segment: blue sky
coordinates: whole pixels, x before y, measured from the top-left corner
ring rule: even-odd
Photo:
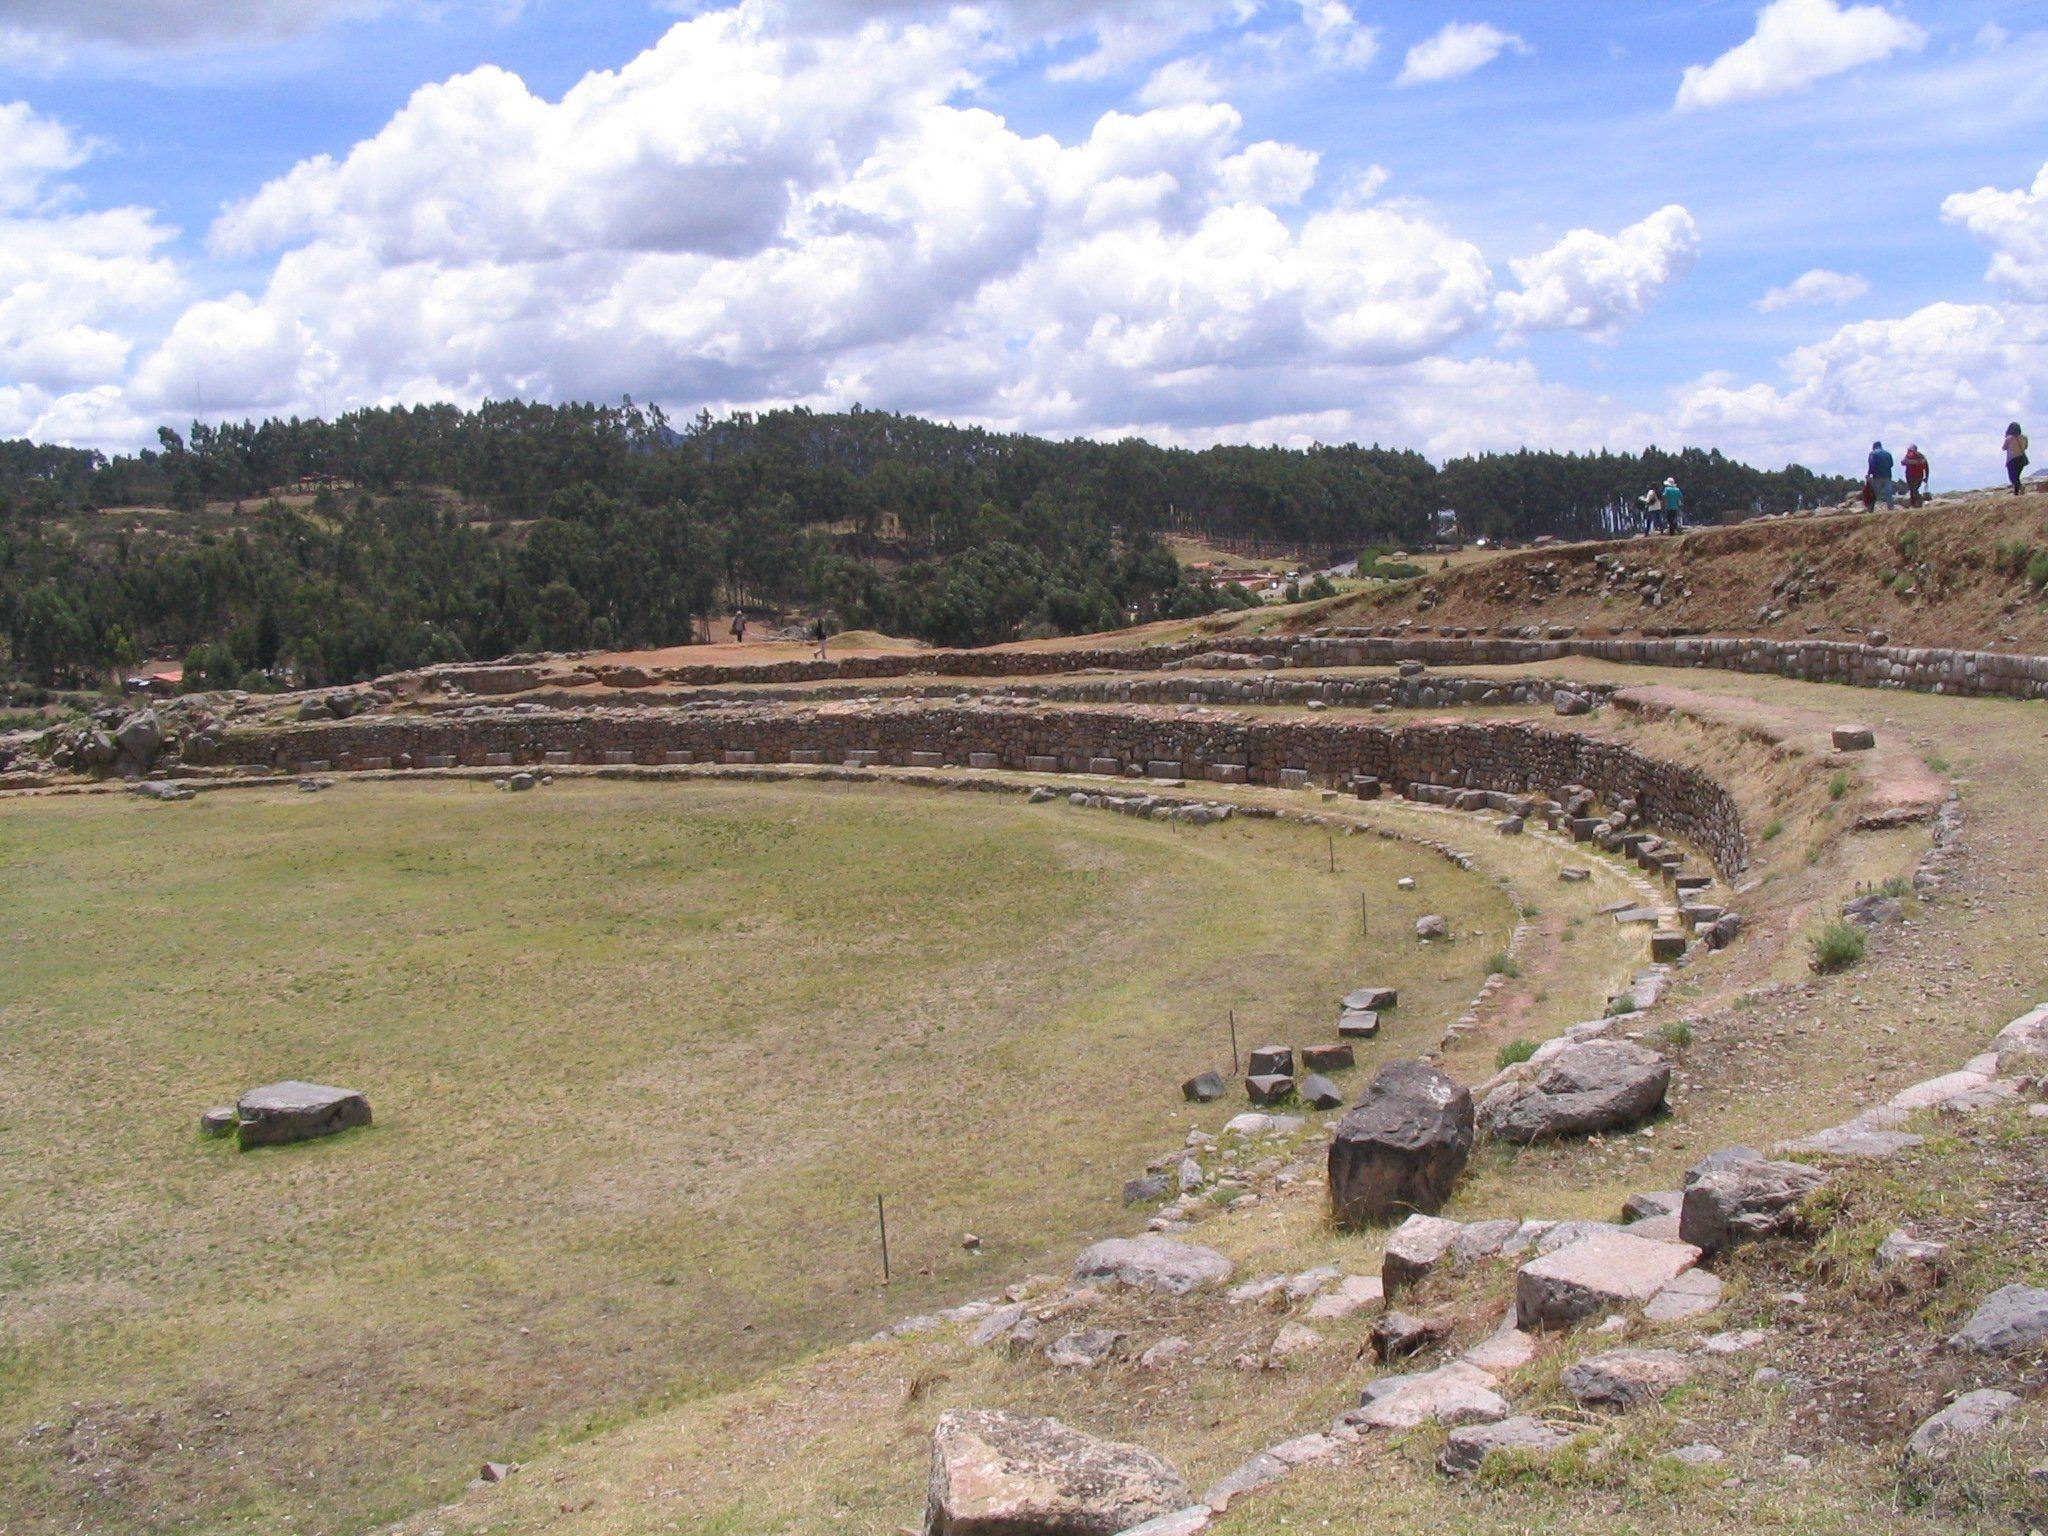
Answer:
[[[0,0],[0,433],[117,447],[151,439],[157,422],[493,395],[654,398],[673,410],[862,402],[1057,434],[1138,432],[1167,442],[1387,440],[1442,456],[1479,448],[1697,442],[1760,460],[1853,467],[1872,437],[1923,442],[1954,481],[1989,482],[2003,422],[2048,401],[2048,3],[1399,4],[1348,0],[993,0],[974,8],[897,0],[761,0],[657,6],[630,0],[243,0]]]

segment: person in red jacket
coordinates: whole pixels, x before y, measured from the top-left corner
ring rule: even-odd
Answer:
[[[1930,474],[1929,460],[1915,445],[1910,445],[1902,459],[1902,467],[1909,494],[1909,506],[1919,506],[1924,502],[1924,490]]]

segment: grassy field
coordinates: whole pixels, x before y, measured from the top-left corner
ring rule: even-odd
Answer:
[[[1184,1107],[1179,1078],[1226,1059],[1225,1012],[1235,1007],[1243,1036],[1323,1037],[1334,992],[1365,979],[1398,979],[1414,1049],[1476,988],[1491,942],[1416,951],[1407,921],[1425,909],[1501,934],[1512,918],[1493,886],[1397,843],[1343,839],[1331,876],[1321,834],[1267,823],[1192,830],[1004,798],[820,785],[638,785],[606,781],[507,797],[476,784],[221,794],[171,808],[106,797],[0,805],[0,1222],[0,1530],[361,1530],[450,1496],[486,1457],[518,1460],[656,1407],[688,1401],[911,1312],[986,1291],[1136,1218],[1120,1210],[1118,1184],[1158,1151],[1239,1106]],[[284,1075],[343,1082],[372,1096],[376,1126],[319,1143],[246,1155],[196,1134],[199,1110]],[[877,1284],[872,1198],[888,1195],[896,1283]],[[1378,913],[1369,942],[1357,934],[1360,891]]]

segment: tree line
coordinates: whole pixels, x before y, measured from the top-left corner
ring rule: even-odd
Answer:
[[[954,646],[1111,628],[1138,617],[1191,616],[1243,598],[1189,581],[1160,538],[1169,533],[1266,542],[1332,558],[1419,541],[1435,506],[1458,506],[1470,531],[1509,537],[1593,532],[1603,512],[1676,472],[1693,507],[1776,510],[1848,488],[1799,469],[1759,472],[1712,453],[1482,456],[1434,467],[1418,453],[1372,447],[1175,449],[1135,440],[1059,442],[860,409],[830,415],[795,409],[671,423],[657,407],[508,402],[366,409],[329,419],[197,424],[133,455],[0,441],[0,633],[9,669],[46,683],[95,675],[148,654],[187,653],[195,681],[255,683],[284,667],[315,686],[438,660],[548,649],[679,644],[731,603],[746,600]],[[126,524],[119,509],[157,506],[190,519]]]

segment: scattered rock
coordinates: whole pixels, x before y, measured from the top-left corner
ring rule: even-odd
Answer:
[[[1495,1422],[1510,1416],[1507,1402],[1494,1391],[1495,1377],[1464,1361],[1455,1361],[1431,1371],[1380,1378],[1363,1389],[1360,1407],[1344,1415],[1339,1422],[1346,1427],[1409,1430],[1431,1421],[1449,1427],[1478,1422]]]
[[[1687,1380],[1691,1369],[1682,1355],[1667,1349],[1622,1349],[1579,1360],[1564,1370],[1561,1383],[1566,1393],[1581,1407],[1628,1409],[1656,1400]]]
[[[1307,1317],[1312,1321],[1339,1321],[1354,1315],[1358,1312],[1380,1304],[1384,1297],[1383,1281],[1377,1276],[1352,1275],[1342,1278],[1334,1289],[1318,1297],[1308,1310]]]
[[[1187,1339],[1177,1336],[1168,1336],[1146,1349],[1139,1357],[1139,1367],[1147,1369],[1161,1369],[1192,1354],[1192,1346]]]
[[[502,1482],[517,1469],[517,1465],[492,1461],[487,1461],[482,1464],[477,1479],[485,1484],[494,1484]]]
[[[1567,1047],[1525,1080],[1505,1083],[1490,1094],[1478,1110],[1478,1124],[1489,1136],[1524,1145],[1555,1136],[1587,1133],[1634,1126],[1661,1109],[1670,1083],[1670,1064],[1657,1053],[1624,1041],[1595,1039]]]
[[[1246,1070],[1248,1076],[1292,1076],[1294,1072],[1294,1053],[1291,1047],[1268,1045],[1254,1048],[1249,1054]]]
[[[1322,1336],[1302,1323],[1290,1321],[1279,1329],[1267,1350],[1268,1362],[1277,1363],[1296,1356],[1314,1351],[1322,1344]]]
[[[1221,1098],[1226,1091],[1226,1084],[1221,1074],[1213,1071],[1205,1071],[1187,1080],[1182,1086],[1183,1095],[1189,1102],[1206,1103]]]
[[[1090,1369],[1101,1365],[1120,1354],[1127,1340],[1127,1335],[1117,1330],[1099,1327],[1076,1330],[1063,1335],[1048,1345],[1045,1354],[1047,1362],[1058,1369]]]
[[[242,1149],[291,1143],[316,1138],[372,1123],[372,1110],[366,1098],[357,1091],[298,1081],[282,1081],[245,1093],[236,1105],[238,1142]]]
[[[1881,1242],[1876,1255],[1877,1272],[1895,1289],[1909,1291],[1934,1289],[1943,1283],[1949,1271],[1950,1247],[1945,1243],[1915,1239],[1903,1230],[1894,1230]]]
[[[1358,1104],[1337,1122],[1327,1159],[1331,1207],[1340,1225],[1351,1227],[1386,1221],[1414,1212],[1433,1213],[1443,1206],[1469,1157],[1473,1140],[1474,1112],[1470,1092],[1441,1072],[1419,1061],[1396,1061],[1381,1069],[1367,1086]]]
[[[2020,1398],[2012,1393],[1995,1389],[1979,1389],[1964,1394],[1922,1423],[1908,1441],[1908,1456],[1917,1461],[1937,1460],[1953,1453],[1959,1442],[1973,1438],[1992,1428],[2020,1405]]]
[[[1450,931],[1447,919],[1440,915],[1430,914],[1417,919],[1414,926],[1415,934],[1419,940],[1428,941],[1449,938]]]
[[[1838,725],[1832,729],[1832,744],[1837,751],[1866,751],[1875,747],[1875,735],[1870,727],[1859,725]]]
[[[1676,1449],[1667,1454],[1670,1458],[1683,1464],[1696,1466],[1716,1464],[1725,1459],[1725,1453],[1717,1447],[1701,1442],[1696,1442]]]
[[[1696,1267],[1680,1275],[1660,1289],[1644,1308],[1644,1318],[1654,1323],[1669,1323],[1688,1320],[1710,1312],[1720,1305],[1723,1288],[1720,1278]]]
[[[1354,1047],[1347,1043],[1330,1045],[1313,1045],[1304,1047],[1301,1052],[1301,1059],[1304,1072],[1316,1074],[1353,1069],[1355,1063]]]
[[[238,1123],[237,1109],[231,1105],[212,1107],[201,1114],[199,1125],[201,1134],[208,1136],[223,1136],[235,1130]]]
[[[1245,1079],[1248,1098],[1254,1104],[1266,1107],[1282,1105],[1295,1096],[1295,1081],[1290,1075],[1253,1075]]]
[[[2048,1343],[2048,1290],[2012,1283],[1988,1295],[1949,1341],[1952,1346],[1974,1352],[2002,1355]]]
[[[1135,1445],[1096,1439],[1051,1419],[1028,1418],[987,1410],[952,1410],[941,1415],[933,1432],[933,1451],[924,1530],[929,1536],[1113,1536],[1135,1525],[1183,1510],[1193,1502],[1193,1491],[1173,1467],[1154,1452]]]
[[[1376,1360],[1386,1363],[1414,1354],[1439,1341],[1446,1335],[1447,1327],[1441,1322],[1398,1311],[1388,1311],[1376,1318],[1371,1329],[1370,1344]]]
[[[1463,1229],[1459,1222],[1417,1213],[1408,1217],[1388,1238],[1383,1250],[1381,1277],[1385,1293],[1391,1295],[1421,1280],[1435,1267],[1449,1258],[1453,1246]]]
[[[1312,1108],[1321,1111],[1333,1110],[1342,1106],[1344,1100],[1339,1090],[1328,1078],[1312,1073],[1302,1079],[1296,1089],[1297,1096]]]
[[[191,800],[195,797],[194,791],[183,784],[166,780],[143,780],[132,785],[133,792],[144,797],[163,802],[179,802]]]
[[[1078,1286],[1098,1282],[1156,1290],[1173,1295],[1183,1295],[1228,1281],[1235,1266],[1216,1250],[1154,1234],[1135,1238],[1106,1239],[1083,1250],[1076,1260],[1072,1277]]]
[[[1517,1453],[1538,1458],[1550,1456],[1571,1443],[1574,1434],[1526,1416],[1515,1416],[1495,1423],[1468,1425],[1451,1430],[1436,1463],[1440,1472],[1448,1476],[1468,1476],[1478,1472],[1488,1456],[1497,1453]]]
[[[1701,1167],[1688,1174],[1680,1212],[1679,1237],[1707,1253],[1717,1253],[1740,1242],[1774,1236],[1795,1235],[1803,1230],[1802,1203],[1826,1182],[1822,1171],[1803,1164],[1758,1159],[1735,1159],[1712,1167]]]
[[[1128,1206],[1148,1203],[1166,1198],[1169,1192],[1169,1179],[1166,1173],[1160,1172],[1125,1181],[1122,1188],[1123,1203]]]

